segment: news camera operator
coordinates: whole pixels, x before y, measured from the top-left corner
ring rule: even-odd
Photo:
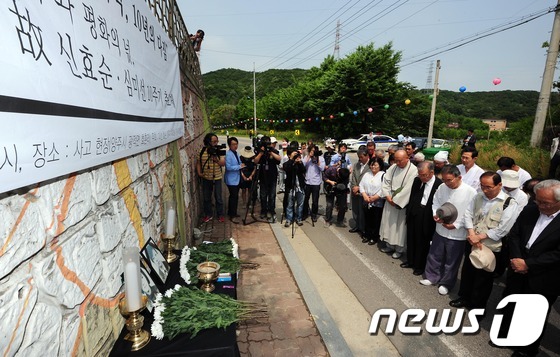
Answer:
[[[330,166],[323,172],[323,178],[326,195],[326,217],[325,215],[326,226],[330,226],[332,223],[332,213],[336,203],[337,215],[336,225],[339,227],[344,227],[344,223],[345,213],[348,207],[347,202],[347,196],[349,192],[348,186],[350,174],[349,170],[346,168],[341,168],[338,166]]]
[[[276,188],[278,173],[278,165],[281,160],[279,153],[274,147],[270,137],[264,136],[257,142],[256,151],[257,149],[257,154],[255,158],[255,163],[260,165],[259,168],[259,181],[260,195],[261,211],[260,218],[263,219],[268,218],[271,223],[276,222],[275,208]]]
[[[338,153],[332,155],[330,165],[337,165],[341,167],[342,168],[347,168],[351,170],[352,172],[352,164],[350,158],[347,154],[347,145],[341,142],[338,146]]]
[[[208,133],[203,140],[204,146],[201,150],[196,164],[197,174],[202,179],[203,197],[204,223],[208,222],[213,219],[212,198],[214,192],[216,212],[220,222],[224,222],[224,217],[222,193],[222,167],[225,166],[225,144],[218,145],[219,141],[217,136],[213,133]]]
[[[299,226],[303,225],[302,221],[303,213],[303,206],[305,186],[305,176],[306,170],[303,164],[301,154],[292,148],[288,148],[289,159],[283,164],[283,168],[286,173],[285,190],[285,204],[286,218],[285,227],[288,227],[295,220]]]
[[[308,156],[305,156],[302,160],[306,170],[306,180],[305,195],[303,213],[303,219],[305,220],[309,214],[309,199],[312,198],[311,213],[312,222],[317,222],[317,217],[319,204],[318,204],[322,179],[322,173],[325,168],[324,158],[322,156],[322,152],[315,144],[310,144],[307,149],[308,151]]]

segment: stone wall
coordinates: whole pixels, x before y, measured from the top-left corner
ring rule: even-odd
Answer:
[[[123,295],[122,270],[122,247],[127,246],[142,246],[149,237],[159,242],[162,229],[164,199],[174,197],[178,205],[180,239],[177,247],[192,242],[193,228],[198,222],[201,206],[194,165],[207,123],[204,91],[201,85],[198,62],[191,46],[180,46],[185,132],[184,137],[167,145],[121,160],[39,184],[17,192],[0,195],[0,307],[0,353],[5,356],[107,356],[125,323],[116,306]]]

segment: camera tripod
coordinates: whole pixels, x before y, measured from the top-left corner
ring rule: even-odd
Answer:
[[[254,215],[255,204],[257,199],[257,194],[258,184],[260,180],[260,164],[255,164],[256,168],[254,178],[257,178],[252,180],[251,187],[249,191],[249,196],[247,200],[246,206],[246,210],[245,215],[242,221],[244,226],[258,221],[258,220]],[[249,213],[249,209],[253,221],[248,223],[247,222],[247,217]]]

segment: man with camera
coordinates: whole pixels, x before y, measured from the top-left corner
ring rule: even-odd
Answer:
[[[255,158],[255,163],[260,165],[259,168],[259,181],[260,195],[261,211],[260,218],[263,219],[268,218],[271,223],[276,222],[275,207],[276,190],[278,171],[278,165],[281,160],[279,153],[274,147],[270,137],[263,135],[257,144],[257,154]]]
[[[330,166],[331,165],[337,165],[343,168],[351,169],[352,164],[348,155],[347,157],[347,145],[343,143],[340,143],[338,147],[338,153],[334,154],[331,158]]]
[[[286,213],[286,218],[285,227],[288,227],[295,220],[299,226],[303,225],[302,221],[305,184],[305,167],[303,164],[301,155],[298,151],[289,148],[288,151],[289,159],[283,164],[283,168],[286,173],[285,190],[286,203],[285,207]]]
[[[317,217],[319,204],[318,204],[322,179],[322,173],[325,168],[325,163],[322,155],[322,151],[315,145],[311,143],[308,147],[308,156],[304,157],[302,161],[306,169],[306,177],[305,196],[303,214],[305,220],[309,214],[309,199],[312,198],[311,215],[313,223],[317,221]]]
[[[341,168],[337,166],[330,166],[323,172],[323,178],[326,195],[326,209],[325,216],[326,226],[330,226],[332,222],[332,216],[333,208],[335,204],[338,212],[337,215],[336,225],[339,227],[344,227],[344,221],[345,213],[347,210],[347,195],[349,191],[348,186],[350,174],[349,170],[345,168]]]
[[[220,222],[224,222],[224,218],[222,194],[222,167],[225,166],[225,144],[218,145],[219,141],[217,136],[213,133],[208,133],[203,140],[204,146],[201,150],[196,164],[197,174],[202,180],[203,195],[204,223],[208,222],[213,219],[212,200],[212,193],[214,193],[216,210],[217,215]]]

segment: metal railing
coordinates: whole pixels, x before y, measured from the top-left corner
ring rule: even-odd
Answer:
[[[162,28],[166,30],[171,40],[175,45],[178,51],[180,59],[180,68],[183,73],[193,85],[194,89],[201,98],[205,101],[205,95],[198,57],[192,45],[187,27],[179,10],[176,4],[176,0],[146,0],[149,6],[160,23]]]

